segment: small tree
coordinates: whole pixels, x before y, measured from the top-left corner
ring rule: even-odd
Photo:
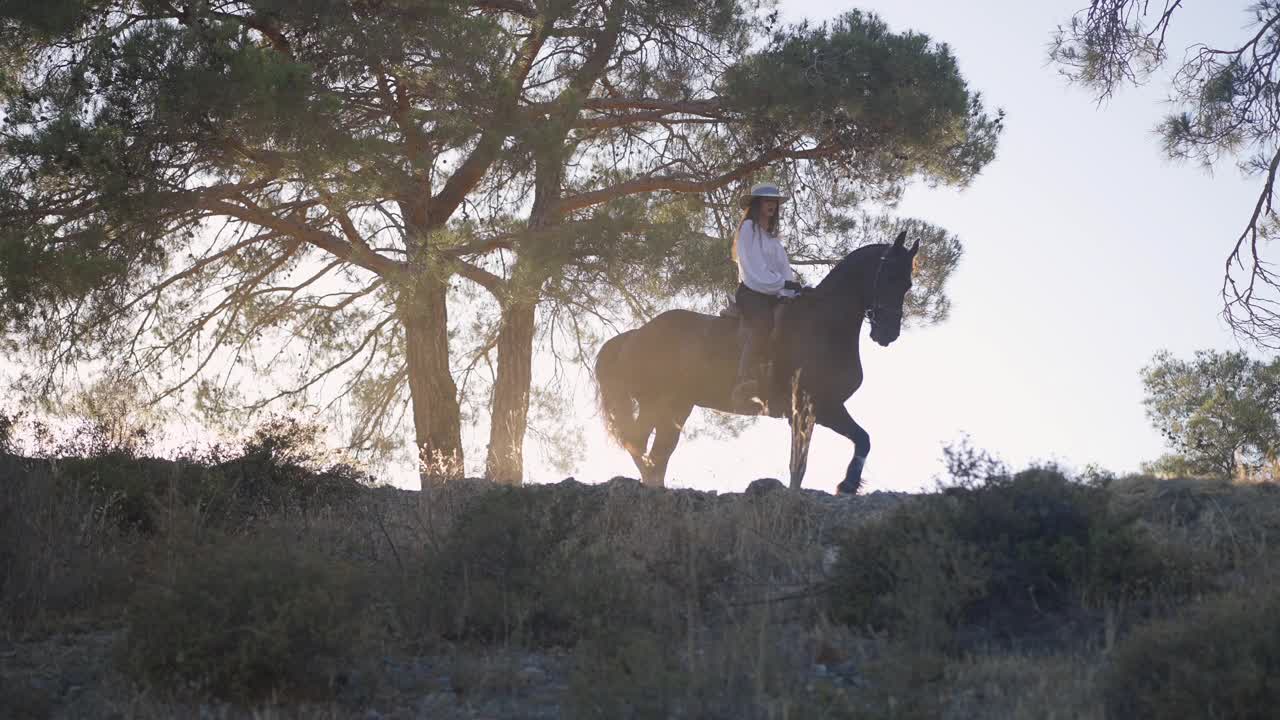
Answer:
[[[1149,418],[1176,452],[1149,466],[1149,470],[1174,474],[1209,474],[1230,477],[1241,474],[1254,476],[1271,469],[1280,453],[1280,358],[1267,363],[1251,359],[1242,352],[1199,351],[1192,361],[1178,360],[1165,351],[1157,355],[1142,374],[1147,394],[1145,402]]]

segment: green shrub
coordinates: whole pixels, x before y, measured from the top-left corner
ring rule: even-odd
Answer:
[[[660,718],[732,718],[744,720],[770,720],[778,718],[811,718],[815,720],[851,720],[866,717],[851,695],[849,684],[830,677],[815,677],[812,637],[803,627],[783,622],[769,609],[760,609],[731,621],[722,621],[696,632],[692,643],[686,633],[660,633],[641,628],[623,628],[582,641],[575,649],[568,690],[562,709],[567,718],[612,720]]]
[[[313,515],[320,510],[350,504],[366,486],[365,478],[349,466],[331,464],[308,467],[296,426],[286,423],[281,426],[264,426],[244,443],[243,452],[228,459],[226,450],[216,449],[178,461],[139,457],[130,450],[96,441],[55,441],[48,432],[38,433],[34,458],[0,452],[0,634],[28,634],[68,619],[98,619],[117,612],[131,595],[152,539],[163,537],[167,542],[191,529],[238,532],[275,523],[286,516]],[[7,416],[0,414],[0,436],[9,429]],[[90,452],[85,456],[64,456],[64,452]]]
[[[1113,506],[1126,515],[1139,517],[1154,531],[1160,533],[1162,543],[1181,548],[1185,553],[1195,555],[1206,571],[1224,573],[1247,571],[1258,561],[1270,557],[1276,536],[1280,536],[1280,483],[1238,483],[1212,478],[1185,478],[1159,479],[1148,476],[1135,475],[1120,479],[1112,485]]]
[[[678,706],[687,696],[687,675],[680,666],[671,637],[665,637],[648,630],[635,628],[622,628],[615,632],[588,639],[579,645],[575,652],[574,671],[571,675],[566,711],[569,718],[585,720],[589,718],[648,718],[673,717]]]
[[[556,488],[497,488],[464,507],[444,545],[429,558],[425,580],[429,597],[424,601],[432,616],[431,627],[446,637],[496,642],[512,640],[542,644],[572,644],[589,625],[611,622],[628,622],[635,599],[627,597],[627,590],[637,583],[623,568],[610,567],[602,548],[591,544],[588,530],[602,505],[597,494],[586,488],[568,493]]]
[[[909,635],[930,645],[952,641],[956,630],[972,626],[986,640],[1028,638],[1085,611],[1113,603],[1151,600],[1161,591],[1184,592],[1195,576],[1182,557],[1160,552],[1131,517],[1110,511],[1106,488],[1074,482],[1053,468],[1035,468],[1011,476],[999,475],[915,500],[879,521],[855,527],[843,537],[831,584],[830,602],[833,616],[849,624]]]
[[[370,594],[374,589],[363,571],[351,563],[308,548],[305,541],[282,534],[217,538],[217,544],[193,547],[172,567],[169,575],[139,589],[129,606],[125,661],[135,679],[170,689],[199,689],[227,699],[245,701],[280,693],[324,697],[336,690],[350,668],[377,636],[378,615]]]
[[[189,502],[202,506],[204,516],[216,527],[228,530],[246,529],[268,518],[276,518],[287,515],[309,515],[326,508],[345,507],[366,487],[366,478],[353,468],[341,466],[312,470],[262,451],[253,452],[215,465],[201,478],[201,484],[188,488]]]
[[[318,439],[321,428],[285,418],[275,418],[260,425],[243,441],[241,450],[232,458],[208,463],[214,481],[208,498],[209,516],[225,528],[251,524],[261,518],[286,514],[308,514],[323,508],[347,505],[369,483],[369,479],[350,465],[326,461]]]
[[[110,510],[111,500],[103,493],[91,490],[86,483],[70,482],[56,475],[47,463],[0,454],[0,635],[36,635],[68,618],[95,619],[118,610],[133,589],[132,565],[140,545],[136,534],[124,530],[129,526]]]
[[[561,485],[495,489],[467,504],[455,519],[450,534],[428,559],[420,604],[429,611],[428,625],[433,631],[451,639],[527,642],[542,645],[572,645],[584,636],[621,625],[661,629],[680,626],[688,611],[702,611],[719,578],[727,574],[727,565],[715,549],[698,544],[682,521],[667,522],[637,531],[647,516],[640,513],[610,513],[607,486]],[[663,554],[645,554],[622,538],[634,541],[637,532],[650,533],[645,551],[660,550]]]
[[[972,602],[981,597],[990,580],[990,567],[977,546],[960,538],[953,516],[955,501],[949,498],[928,498],[903,506],[882,520],[852,527],[839,542],[839,559],[830,579],[829,596],[832,619],[861,628],[907,630],[912,639],[930,645],[945,642]]]
[[[1280,703],[1280,593],[1274,585],[1258,593],[1238,592],[1209,599],[1182,616],[1164,619],[1137,629],[1116,647],[1111,665],[1103,679],[1104,694],[1110,718],[1230,718],[1242,720],[1273,718]]]
[[[95,496],[99,514],[122,531],[154,534],[161,528],[163,507],[161,500],[168,492],[172,483],[180,481],[190,470],[171,461],[137,457],[124,451],[110,451],[97,456],[65,458],[49,461],[55,469],[59,483],[70,491],[86,490]]]

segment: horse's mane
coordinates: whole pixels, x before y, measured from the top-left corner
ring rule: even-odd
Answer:
[[[870,258],[879,259],[890,245],[886,243],[878,243],[860,247],[850,252],[832,268],[822,281],[815,288],[816,292],[825,294],[835,288],[847,287],[852,279],[857,267]]]

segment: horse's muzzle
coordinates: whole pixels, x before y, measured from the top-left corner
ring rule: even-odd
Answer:
[[[873,341],[885,348],[898,338],[900,332],[900,328],[887,329],[873,326],[870,336]]]

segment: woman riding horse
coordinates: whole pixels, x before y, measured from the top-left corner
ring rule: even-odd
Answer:
[[[745,406],[752,402],[763,409],[765,402],[760,393],[758,375],[773,327],[775,309],[782,299],[795,296],[802,288],[798,274],[791,266],[786,251],[778,237],[780,205],[787,200],[774,183],[757,183],[740,202],[747,210],[737,232],[732,254],[738,268],[739,283],[735,295],[735,302],[742,316],[741,329],[741,352],[732,396],[736,405]]]
[[[788,302],[781,312],[771,373],[759,381],[757,394],[770,416],[789,418],[792,427],[791,488],[800,488],[814,422],[829,428],[854,442],[854,456],[836,490],[842,494],[856,494],[870,447],[869,434],[851,418],[843,404],[863,383],[859,344],[864,319],[871,321],[870,339],[886,347],[899,336],[903,306],[919,244],[906,248],[904,230],[893,243],[863,246],[845,256],[816,288]],[[598,352],[595,370],[603,417],[611,435],[630,453],[647,485],[663,486],[667,465],[684,424],[695,405],[736,414],[759,414],[761,405],[734,400],[735,368],[743,367],[737,320],[672,309],[659,315],[641,327],[613,337]],[[752,353],[758,330],[751,333]]]

